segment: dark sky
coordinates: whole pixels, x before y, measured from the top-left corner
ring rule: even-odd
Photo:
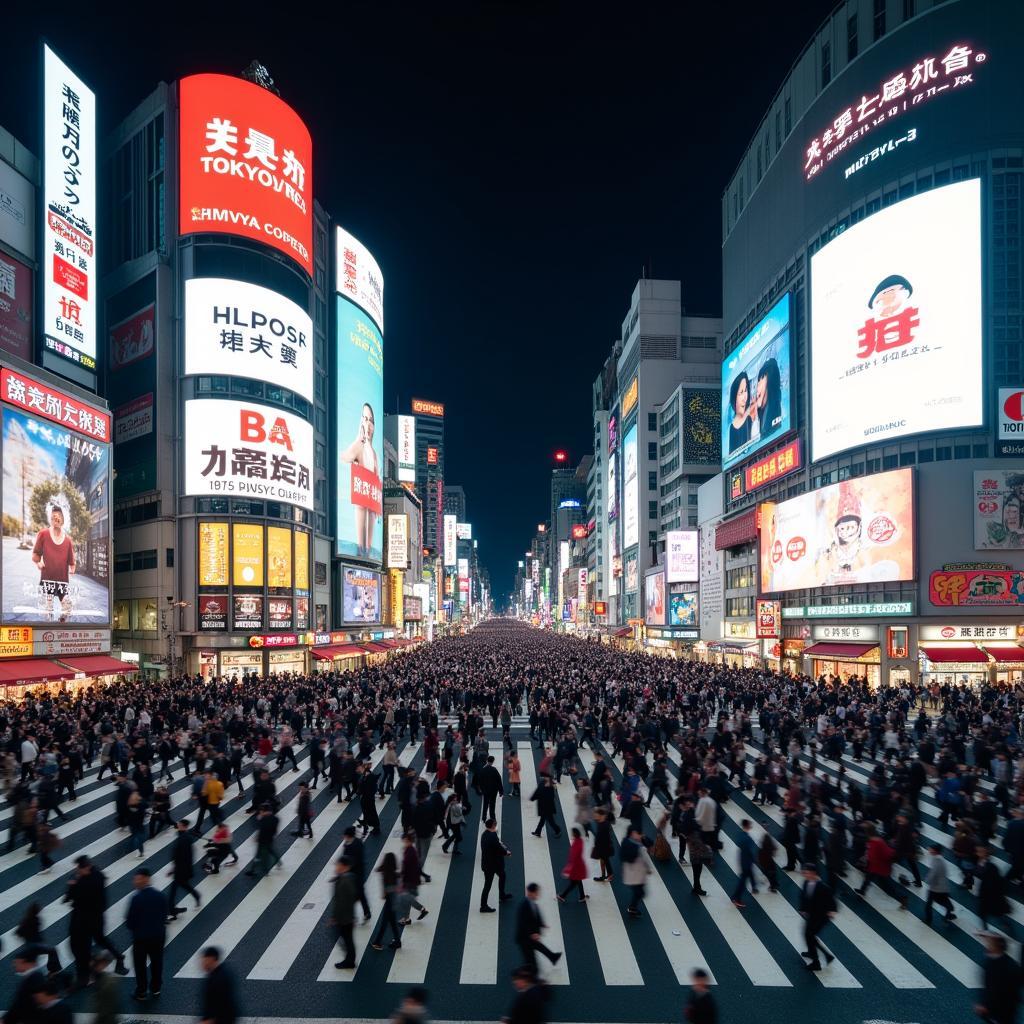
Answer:
[[[102,127],[112,127],[161,81],[200,71],[237,73],[256,57],[268,66],[286,100],[308,123],[314,142],[314,191],[326,208],[374,252],[385,274],[385,405],[405,411],[413,394],[446,404],[446,478],[466,488],[469,517],[499,596],[510,590],[514,566],[548,507],[551,453],[564,446],[576,462],[591,446],[590,388],[617,333],[639,275],[681,279],[684,306],[692,313],[720,314],[720,198],[724,185],[791,64],[833,5],[829,0],[697,4],[691,0],[637,4],[437,2],[407,4],[343,2],[324,8],[304,4],[190,5],[13,5],[0,46],[0,123],[36,151],[37,42],[41,33],[97,92]]]

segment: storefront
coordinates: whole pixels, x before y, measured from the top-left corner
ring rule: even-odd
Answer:
[[[219,665],[217,675],[226,679],[240,680],[242,676],[253,673],[262,674],[264,660],[262,651],[241,650],[219,651]]]
[[[706,644],[708,659],[712,664],[722,665],[729,668],[753,668],[760,667],[762,659],[761,654],[761,645],[760,641],[726,640],[720,641],[711,641]]]
[[[65,691],[74,694],[86,689],[105,686],[138,672],[138,665],[104,655],[82,655],[80,656],[63,656],[59,658],[60,663],[73,670],[75,674],[73,678],[66,681],[64,687]]]
[[[781,662],[781,672],[793,675],[799,675],[803,673],[803,653],[807,645],[806,640],[789,638],[782,641]]]
[[[994,670],[995,682],[1002,685],[1017,685],[1024,686],[1024,648],[1017,644],[985,644],[985,650],[993,659],[994,664],[989,669]]]
[[[699,628],[647,626],[645,632],[644,649],[649,653],[687,660],[694,660],[694,644],[699,641]]]
[[[314,671],[328,672],[332,671],[339,672],[351,671],[359,668],[363,663],[365,653],[359,644],[340,643],[311,648],[311,653],[314,660]]]
[[[920,672],[922,682],[925,686],[940,685],[964,685],[978,687],[986,683],[988,679],[988,659],[984,652],[974,645],[932,644],[919,644]]]
[[[39,695],[46,693],[55,696],[62,693],[76,694],[86,689],[105,686],[138,671],[137,665],[102,655],[63,656],[56,659],[26,658],[0,662],[0,700],[19,701],[29,694]]]
[[[957,624],[921,624],[918,629],[918,655],[922,685],[979,687],[989,683],[1013,683],[1024,679],[1024,649],[1017,644],[1018,628],[1016,623],[972,622]]]
[[[851,677],[866,678],[871,689],[878,688],[880,681],[880,652],[877,642],[845,643],[821,641],[814,643],[803,651],[804,671],[816,680],[824,677],[827,682],[847,682]]]

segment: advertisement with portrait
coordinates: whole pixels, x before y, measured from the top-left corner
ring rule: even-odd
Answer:
[[[698,625],[698,592],[669,593],[668,598],[669,621],[668,625],[672,626],[691,627]]]
[[[97,364],[96,297],[98,275],[96,201],[97,163],[95,95],[48,46],[44,46],[43,152],[43,224],[39,258],[42,295],[42,331],[45,348],[95,374]]]
[[[472,524],[457,522],[456,527],[456,537],[458,541],[467,541],[472,539]]]
[[[291,300],[267,288],[242,281],[215,277],[204,277],[185,280],[184,371],[186,375],[220,375],[255,379],[286,388],[310,402],[314,400],[313,332],[310,314]]]
[[[397,418],[398,446],[398,478],[399,482],[415,483],[416,475],[416,416],[400,415]]]
[[[226,233],[253,240],[281,251],[312,277],[313,217],[312,146],[310,134],[299,116],[274,93],[239,77],[216,74],[198,74],[179,81],[179,234]]]
[[[198,548],[199,566],[198,577],[199,587],[227,587],[229,579],[229,551],[228,524],[224,522],[204,522],[198,524],[199,543]]]
[[[295,414],[261,404],[230,399],[192,399],[185,402],[184,418],[185,424],[185,493],[191,496],[243,497],[282,502],[313,510],[312,466],[314,441],[312,424]]]
[[[2,622],[9,625],[58,623],[108,625],[111,617],[110,556],[110,445],[90,434],[59,426],[57,422],[5,405],[2,418],[3,502],[2,574],[3,578]],[[103,422],[102,433],[109,438],[110,416],[64,396],[63,406],[53,404],[61,395],[52,389],[29,383],[29,392],[22,388],[29,379],[4,369],[3,397],[9,400],[24,394],[27,404],[38,394],[41,408],[62,408],[68,421],[82,423],[73,413],[77,411]]]
[[[635,422],[625,434],[623,445],[623,499],[622,506],[623,528],[623,549],[639,544],[639,495],[637,433],[637,426]]]
[[[297,597],[295,601],[295,628],[301,630],[308,629],[310,625],[309,618],[309,597]]]
[[[851,448],[926,432],[983,424],[982,297],[981,268],[981,190],[978,178],[950,184],[904,199],[847,228],[811,257],[811,328],[812,462]]]
[[[380,332],[384,330],[383,315],[383,277],[377,262],[367,248],[345,229],[338,227],[336,231],[336,293],[348,299],[370,316]]]
[[[383,337],[370,316],[345,298],[337,296],[336,425],[337,451],[337,551],[341,556],[381,564],[383,550],[382,480],[384,471],[383,442]]]
[[[787,292],[764,315],[722,363],[721,423],[722,468],[726,469],[784,435],[795,425],[791,413],[791,295]]]
[[[979,550],[1024,550],[1024,471],[983,470],[974,472],[974,547]]]
[[[757,639],[777,639],[781,637],[782,617],[781,602],[777,601],[756,599],[755,632]]]
[[[263,587],[265,574],[264,555],[264,527],[258,523],[234,522],[232,526],[232,584],[236,587]]]
[[[235,593],[233,600],[233,616],[232,628],[236,630],[258,630],[263,628],[263,614],[264,598],[260,595]]]
[[[684,531],[668,531],[665,536],[666,579],[668,583],[696,583],[699,578],[699,538],[697,530],[686,530]]]
[[[33,319],[33,272],[29,267],[0,250],[0,350],[27,361],[32,361]],[[7,166],[0,162],[0,167]]]
[[[633,594],[639,592],[638,556],[636,551],[627,554],[624,559],[624,591],[628,594]]]
[[[267,526],[267,557],[266,561],[267,583],[271,593],[279,594],[286,591],[290,593],[293,584],[292,543],[292,530],[287,527]]]
[[[618,449],[618,419],[616,414],[612,413],[609,417],[608,424],[608,451],[610,455]]]
[[[664,571],[647,573],[644,579],[644,592],[645,622],[649,625],[666,625],[666,588]]]
[[[228,605],[228,594],[219,594],[217,595],[199,595],[198,600],[198,607],[199,629],[203,631],[226,631],[228,627],[227,619]]]
[[[344,567],[342,574],[342,589],[343,621],[347,623],[378,623],[380,619],[381,574],[370,570],[352,567]]]
[[[760,506],[760,544],[761,592],[767,594],[808,588],[914,580],[914,515],[913,470],[906,468],[846,481],[812,491],[778,504],[768,502]]]
[[[408,568],[409,560],[409,531],[408,522],[409,518],[407,514],[388,514],[387,519],[388,535],[387,564],[389,568],[402,569]]]

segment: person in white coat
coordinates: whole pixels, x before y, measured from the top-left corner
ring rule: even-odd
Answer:
[[[648,854],[642,830],[639,826],[631,826],[628,835],[623,841],[620,848],[622,879],[624,884],[630,888],[631,897],[627,912],[630,916],[641,917],[642,913],[639,906],[644,897],[646,881],[654,869]]]

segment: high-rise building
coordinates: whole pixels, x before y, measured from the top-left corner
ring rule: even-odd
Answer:
[[[412,413],[416,418],[415,435],[415,485],[423,504],[424,526],[424,545],[434,557],[443,553],[444,475],[444,404],[414,397],[412,401]]]

